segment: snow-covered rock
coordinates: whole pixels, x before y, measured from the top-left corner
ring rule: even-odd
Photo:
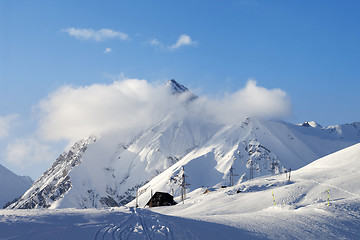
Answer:
[[[71,189],[72,185],[69,174],[72,170],[82,162],[82,157],[87,148],[88,144],[95,142],[95,137],[91,137],[85,141],[79,141],[67,152],[65,152],[59,156],[53,164],[25,193],[18,201],[9,206],[9,208],[49,208],[55,202],[60,199]]]
[[[166,86],[171,90],[173,94],[179,94],[189,91],[189,89],[183,85],[177,82],[173,79],[172,79],[166,83]]]
[[[170,88],[171,93],[175,95],[186,94],[187,94],[188,101],[192,101],[198,99],[198,96],[192,93],[188,88],[172,79],[173,80],[169,80],[166,84],[166,86],[169,90]]]

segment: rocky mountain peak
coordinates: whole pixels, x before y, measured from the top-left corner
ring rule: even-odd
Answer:
[[[166,84],[166,86],[170,88],[173,94],[179,94],[189,91],[189,89],[183,85],[179,83],[173,79],[169,80]]]
[[[166,87],[170,89],[171,93],[174,95],[186,94],[188,96],[187,99],[187,100],[191,102],[192,101],[199,98],[198,97],[198,96],[192,93],[188,88],[174,80],[173,78],[166,83]]]

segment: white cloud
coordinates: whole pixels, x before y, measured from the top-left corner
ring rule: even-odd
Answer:
[[[166,89],[162,86],[153,86],[144,80],[130,79],[120,81],[116,81],[111,84],[95,84],[83,87],[77,87],[65,86],[52,93],[36,107],[39,111],[40,121],[38,133],[46,140],[56,140],[65,139],[74,141],[80,138],[85,138],[92,134],[98,135],[102,133],[111,132],[115,130],[120,131],[142,129],[164,118],[173,109],[180,108],[180,102]]]
[[[18,117],[18,115],[16,114],[12,114],[2,117],[0,115],[0,139],[8,136],[9,135],[9,131],[13,125],[13,123]]]
[[[198,43],[194,41],[193,41],[189,35],[183,34],[181,35],[180,35],[176,43],[170,46],[169,49],[177,49],[183,46],[197,45],[196,44]]]
[[[35,163],[51,162],[57,157],[54,151],[51,147],[47,145],[42,143],[34,138],[25,138],[23,139],[16,139],[11,143],[7,145],[6,152],[6,160],[10,163],[17,166],[24,167],[29,166]]]
[[[70,35],[78,39],[87,40],[93,40],[98,41],[98,42],[107,40],[112,39],[128,40],[129,36],[126,34],[122,32],[109,29],[101,29],[97,31],[96,31],[92,29],[84,29],[68,28],[61,31],[66,32]]]
[[[208,114],[221,123],[231,123],[240,119],[251,116],[270,118],[280,118],[289,116],[291,113],[291,102],[289,96],[282,89],[268,89],[257,86],[256,80],[249,80],[244,88],[237,91],[231,94],[228,94],[221,99],[211,100],[207,100],[203,107],[205,108]]]
[[[106,48],[104,51],[104,53],[111,53],[112,51],[112,49],[110,48]]]
[[[100,135],[106,133],[120,131],[133,133],[143,130],[160,121],[170,114],[179,114],[180,119],[183,115],[201,116],[205,119],[213,119],[218,123],[230,123],[239,121],[248,116],[269,117],[282,117],[288,115],[292,109],[289,98],[285,92],[279,89],[267,89],[257,86],[255,81],[250,80],[244,88],[218,99],[201,98],[197,101],[185,105],[186,96],[175,96],[163,86],[154,86],[145,80],[131,79],[126,79],[108,84],[94,84],[89,86],[79,87],[65,86],[52,93],[38,104],[37,108],[40,118],[38,133],[44,140],[59,140],[64,139],[72,142],[82,138],[86,138],[90,135]]]
[[[149,44],[152,46],[153,46],[160,49],[170,50],[174,50],[178,49],[183,46],[187,46],[196,45],[197,43],[197,42],[192,40],[190,36],[185,34],[181,34],[183,35],[180,35],[176,43],[173,44],[169,46],[165,46],[162,42],[155,38],[150,40]]]

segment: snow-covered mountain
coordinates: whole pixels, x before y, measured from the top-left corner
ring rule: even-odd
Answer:
[[[104,136],[95,141],[95,137],[84,141],[80,141],[68,152],[61,155],[49,170],[45,172],[29,191],[15,204],[12,208],[65,207],[87,208],[96,207],[115,206],[125,204],[132,200],[137,188],[141,186],[185,156],[197,146],[201,145],[215,133],[216,128],[213,124],[203,125],[190,119],[184,119],[180,121],[168,118],[144,132],[128,143],[115,142]]]
[[[64,208],[68,207],[83,208],[97,208],[122,205],[126,204],[133,200],[138,187],[141,201],[146,201],[149,197],[150,191],[174,191],[175,195],[180,195],[179,179],[180,169],[184,167],[189,185],[187,189],[192,190],[203,186],[208,187],[224,185],[229,185],[230,174],[232,170],[235,183],[260,176],[279,173],[291,168],[296,169],[302,167],[318,158],[354,144],[360,141],[360,123],[351,124],[328,127],[312,127],[295,125],[290,123],[252,118],[246,118],[232,125],[220,125],[196,116],[172,114],[147,130],[133,136],[126,141],[115,134],[93,137],[78,142],[69,151],[62,154],[49,169],[36,182],[11,208]],[[173,80],[166,83],[174,95],[179,96],[186,93],[189,101],[183,103],[192,105],[197,98],[187,88]]]
[[[360,123],[356,123],[323,128],[309,128],[305,126],[299,126],[284,122],[248,118],[241,122],[230,126],[226,126],[221,129],[203,145],[196,148],[168,169],[153,179],[138,190],[142,194],[139,198],[140,204],[146,203],[149,197],[149,190],[171,192],[176,196],[181,195],[181,177],[183,168],[186,176],[187,190],[191,191],[201,187],[210,188],[230,185],[230,173],[235,184],[253,178],[266,175],[279,173],[300,168],[323,156],[360,142]]]
[[[22,196],[26,190],[30,188],[33,182],[33,181],[30,177],[26,176],[19,176],[14,173],[0,164],[0,208],[1,208],[6,204]]]

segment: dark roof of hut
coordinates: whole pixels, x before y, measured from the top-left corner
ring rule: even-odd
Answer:
[[[165,206],[169,206],[177,204],[173,199],[173,196],[168,193],[164,192],[156,192],[151,198],[146,205],[147,205],[150,207]]]

